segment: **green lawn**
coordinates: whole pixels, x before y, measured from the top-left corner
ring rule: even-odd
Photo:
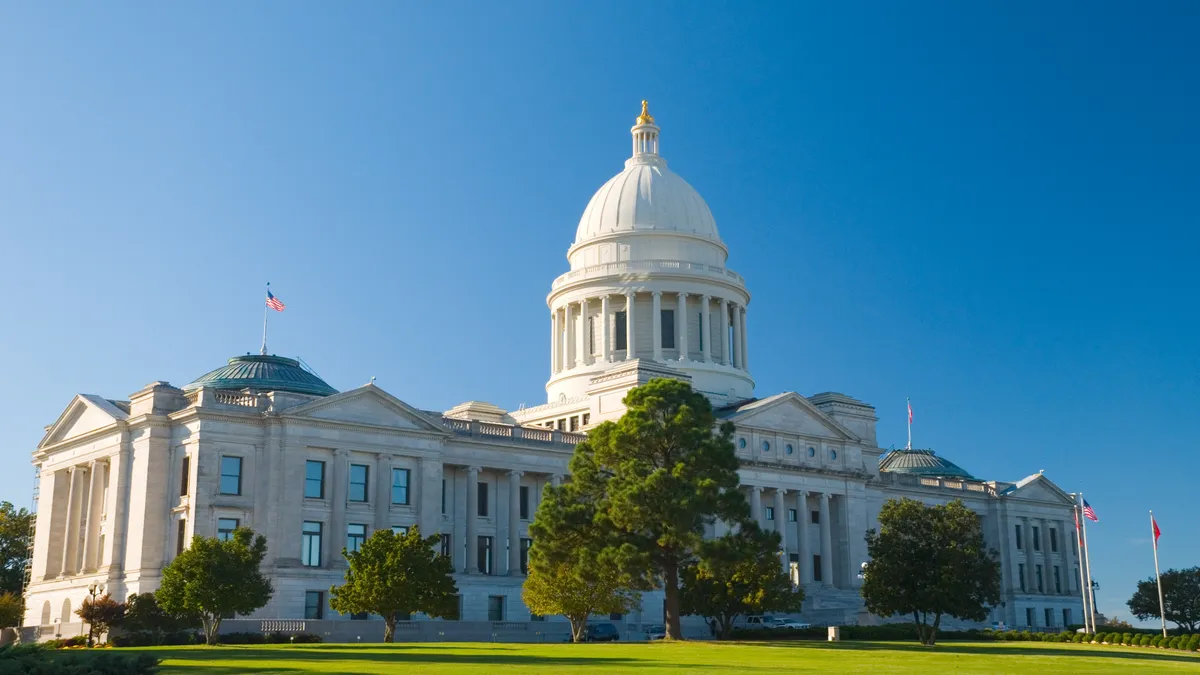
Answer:
[[[948,643],[929,649],[915,644],[841,642],[731,643],[692,642],[688,643],[562,644],[487,644],[475,643],[368,645],[297,645],[151,648],[145,650],[163,657],[163,675],[258,673],[350,675],[392,673],[417,674],[488,674],[504,672],[550,675],[585,673],[659,675],[674,673],[758,673],[773,675],[784,673],[1000,674],[1117,673],[1200,673],[1200,655],[1152,649],[1046,643]]]

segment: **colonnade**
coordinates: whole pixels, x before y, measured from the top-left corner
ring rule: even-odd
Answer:
[[[1077,547],[1072,555],[1069,537],[1074,536],[1072,528],[1069,536],[1065,520],[1056,519],[1020,517],[1018,525],[1021,529],[1019,537],[1021,542],[1020,551],[1024,553],[1024,594],[1061,595],[1074,595],[1079,593],[1077,565],[1079,552]],[[1037,570],[1039,566],[1042,571],[1042,587],[1039,591],[1037,581]],[[1059,577],[1058,591],[1055,586],[1054,571],[1057,566]],[[1020,589],[1020,579],[1014,579],[1015,591]],[[1051,542],[1051,527],[1055,529],[1054,543]],[[1038,530],[1035,549],[1034,524]],[[1014,536],[1012,528],[1006,536]],[[1056,555],[1059,563],[1055,565]],[[1018,566],[1016,573],[1020,574]]]
[[[796,521],[790,522],[788,488],[773,488],[773,521],[766,520],[764,513],[763,492],[771,488],[750,485],[748,498],[751,506],[751,517],[761,528],[778,532],[781,538],[781,564],[785,572],[790,573],[790,562],[791,541],[795,540],[797,554],[799,582],[803,584],[814,583],[817,575],[808,528],[811,523],[809,497],[815,497],[818,503],[819,547],[817,552],[820,557],[820,583],[825,586],[834,586],[834,561],[831,513],[831,497],[838,497],[845,515],[845,500],[843,495],[805,490],[795,490]]]
[[[692,353],[699,352],[700,361],[748,370],[748,350],[746,346],[746,307],[740,303],[706,294],[668,293],[665,308],[662,290],[650,292],[652,333],[651,348],[642,354],[646,344],[637,344],[636,309],[641,301],[633,291],[620,295],[605,294],[564,304],[551,311],[551,374],[602,362],[650,358],[660,362],[664,361],[664,349],[676,350],[678,361],[692,361]],[[674,309],[673,345],[664,348],[663,308]],[[688,330],[689,311],[698,311],[700,315],[699,331],[693,333]],[[624,334],[617,336],[617,313],[625,313]],[[714,319],[717,323],[718,339],[712,339]],[[597,301],[599,305],[599,314],[591,312]],[[693,350],[691,341],[692,337],[699,339]],[[617,349],[618,344],[624,344],[624,349]]]
[[[101,459],[59,470],[58,475],[68,480],[68,495],[65,504],[65,518],[51,520],[63,523],[63,539],[61,564],[58,570],[47,570],[48,574],[56,573],[61,577],[94,571],[101,565],[103,554],[101,550],[101,536],[102,516],[105,510],[105,489],[108,483],[109,461]],[[51,508],[57,508],[59,504],[52,504]]]
[[[479,466],[468,466],[467,473],[465,527],[465,545],[466,549],[464,573],[480,573],[480,562],[478,558],[478,539],[479,535],[478,518],[479,474],[483,469]],[[508,548],[506,574],[510,576],[518,576],[522,574],[520,567],[520,495],[521,479],[524,475],[523,471],[502,469],[507,475],[509,486],[508,531]],[[553,486],[561,485],[562,474],[549,474]],[[536,507],[535,503],[528,504],[531,519]],[[530,490],[531,497],[534,491]]]

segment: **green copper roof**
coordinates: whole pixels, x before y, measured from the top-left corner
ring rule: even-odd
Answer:
[[[271,355],[246,355],[230,358],[227,364],[204,375],[183,388],[187,390],[203,387],[222,389],[255,389],[265,391],[281,391],[322,396],[339,393],[317,376],[302,367],[297,360]]]
[[[902,473],[933,477],[954,478],[970,480],[975,480],[968,472],[946,459],[938,456],[931,450],[917,450],[892,450],[881,458],[879,468],[881,472]]]

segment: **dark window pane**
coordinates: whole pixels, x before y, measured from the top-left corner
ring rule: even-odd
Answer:
[[[661,328],[661,348],[675,348],[675,325],[674,310],[661,310],[660,314]]]
[[[519,486],[519,516],[521,520],[529,520],[529,490],[528,486]]]
[[[311,460],[307,460],[305,470],[305,491],[304,496],[307,498],[320,499],[324,499],[324,476],[325,464],[323,461]]]
[[[405,505],[409,504],[409,487],[410,469],[392,469],[392,489],[391,502],[394,504],[400,504]]]
[[[318,620],[323,618],[324,597],[324,593],[320,591],[306,591],[305,598],[305,619]]]
[[[241,495],[241,487],[242,458],[238,457],[222,456],[221,461],[220,493],[230,495]]]
[[[368,501],[368,487],[369,469],[366,465],[350,464],[349,501],[364,502]]]
[[[184,496],[189,494],[190,476],[190,457],[185,455],[182,459],[181,481],[180,490],[180,495]]]
[[[627,338],[626,317],[627,315],[625,311],[619,311],[615,313],[614,328],[615,350],[623,350],[627,349]]]
[[[355,552],[359,551],[366,538],[366,525],[362,524],[349,524],[347,527],[347,538],[346,547],[349,552]]]
[[[302,544],[301,559],[302,565],[310,567],[320,567],[321,557],[322,522],[304,521],[302,529]]]
[[[217,538],[223,541],[227,541],[231,539],[234,531],[239,525],[239,519],[219,518],[217,529]]]
[[[488,517],[488,484],[484,482],[479,482],[477,485],[477,494],[478,500],[477,515],[481,517]]]

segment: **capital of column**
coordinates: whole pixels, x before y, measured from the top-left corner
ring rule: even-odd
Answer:
[[[778,494],[782,496],[786,496],[787,495],[789,491],[785,488],[776,488],[777,495]]]
[[[334,455],[337,457],[347,457],[349,454],[349,450],[345,448],[334,448]]]
[[[662,294],[663,294],[662,291],[652,291],[651,293],[652,297],[659,298],[661,298]]]
[[[524,474],[524,472],[519,470],[510,470],[507,475],[510,477],[521,478]]]
[[[476,475],[481,472],[481,467],[477,466],[468,466],[467,469],[468,473]]]
[[[762,486],[758,486],[752,485],[753,486],[748,486],[750,490],[757,493],[761,493],[766,489]]]

